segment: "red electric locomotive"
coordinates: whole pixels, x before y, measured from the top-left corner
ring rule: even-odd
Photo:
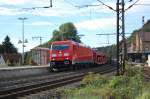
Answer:
[[[93,50],[90,48],[84,45],[73,41],[68,40],[66,41],[59,41],[53,42],[51,43],[50,54],[50,67],[53,69],[63,68],[65,67],[70,68],[74,68],[74,66],[79,66],[74,64],[94,64],[94,59]]]
[[[89,65],[93,66],[93,64],[96,65],[106,64],[107,63],[107,59],[106,55],[102,53],[92,49],[91,48],[84,45],[83,44],[68,40],[66,41],[59,41],[53,42],[51,43],[50,54],[50,65],[51,69],[68,68],[69,68],[73,69],[80,66],[89,66]]]

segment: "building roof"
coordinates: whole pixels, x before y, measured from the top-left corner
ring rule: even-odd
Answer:
[[[144,41],[150,41],[150,32],[142,32],[144,33],[140,33],[141,40]]]
[[[30,50],[40,50],[45,51],[49,51],[49,48],[37,47],[34,48]]]

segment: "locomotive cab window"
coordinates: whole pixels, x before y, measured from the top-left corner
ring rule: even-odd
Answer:
[[[55,44],[53,45],[52,46],[52,50],[65,50],[69,48],[69,45],[67,44]]]

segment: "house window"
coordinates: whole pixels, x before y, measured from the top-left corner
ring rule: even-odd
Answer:
[[[148,51],[149,49],[149,44],[145,44],[145,50]]]

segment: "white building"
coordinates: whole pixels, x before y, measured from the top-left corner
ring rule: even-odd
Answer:
[[[5,62],[2,54],[0,54],[0,66],[6,66],[7,65],[6,62]]]

